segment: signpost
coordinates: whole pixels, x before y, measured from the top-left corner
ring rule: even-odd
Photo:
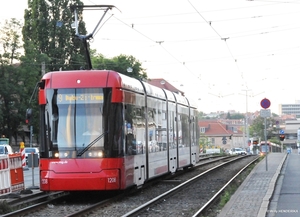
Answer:
[[[260,102],[262,108],[267,109],[270,107],[271,103],[269,99],[265,98],[261,100],[261,104]]]
[[[281,153],[283,153],[283,146],[284,134],[284,130],[280,130],[279,132],[279,136],[281,144]],[[282,137],[283,135],[283,139]]]
[[[264,131],[265,137],[266,156],[266,171],[268,171],[268,167],[267,158],[268,154],[267,141],[267,137],[266,124],[267,126],[266,122],[266,118],[269,117],[271,117],[271,113],[270,109],[267,109],[270,107],[271,103],[269,99],[265,98],[261,100],[260,104],[263,109],[260,110],[260,114],[264,119],[264,123],[265,127]]]
[[[260,112],[260,116],[264,118],[271,117],[271,110],[269,109],[261,109]]]

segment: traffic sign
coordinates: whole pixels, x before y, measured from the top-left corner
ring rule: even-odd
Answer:
[[[262,99],[260,104],[262,108],[266,109],[270,107],[271,103],[269,99],[265,98],[263,100]]]
[[[271,117],[271,110],[269,109],[261,109],[260,112],[260,116],[264,118]]]
[[[284,134],[284,130],[280,130],[279,132],[280,134]]]

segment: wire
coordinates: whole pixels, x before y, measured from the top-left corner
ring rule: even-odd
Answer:
[[[234,56],[232,52],[227,43],[227,39],[228,41],[229,37],[222,37],[221,34],[220,35],[212,25],[212,21],[207,21],[202,15],[190,1],[191,0],[188,0],[189,3],[194,9],[198,14],[211,28],[221,39],[222,40],[225,42],[226,46],[227,49],[230,55],[234,61],[235,64],[237,69],[240,74],[241,77],[244,81],[246,86],[246,81],[244,79],[243,73],[241,72],[237,62],[237,60]]]
[[[211,21],[207,21],[202,15],[195,7],[189,0],[188,1],[190,4],[192,6],[199,16],[201,16],[204,21],[208,24],[209,24],[209,25],[217,35],[221,38],[223,37],[215,30],[211,24],[212,22]]]
[[[99,28],[98,28],[93,37],[96,35],[97,35],[97,34],[99,31],[103,26],[114,14],[111,14],[111,16],[107,18]]]

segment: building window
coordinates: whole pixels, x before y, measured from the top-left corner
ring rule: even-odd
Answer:
[[[200,127],[200,133],[205,133],[205,127]]]
[[[215,138],[211,138],[211,144],[214,145],[215,145]]]

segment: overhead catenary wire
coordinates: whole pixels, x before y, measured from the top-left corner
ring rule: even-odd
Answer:
[[[258,19],[264,16],[248,17],[250,16],[241,17],[234,19],[224,19],[209,21],[205,19],[205,16],[202,16],[205,23],[209,24],[214,31],[217,37],[194,39],[189,41],[198,40],[220,40],[220,39],[224,41],[227,49],[238,71],[240,76],[245,83],[245,86],[248,86],[245,80],[244,72],[242,72],[239,66],[239,62],[240,58],[246,58],[238,54],[238,56],[234,55],[228,42],[238,37],[245,37],[255,35],[261,35],[263,30],[259,32],[258,30],[256,33],[254,29],[252,34],[247,34],[247,32],[234,33],[230,33],[223,37],[217,30],[214,25],[214,23],[228,21],[246,19]],[[126,19],[121,19],[116,16],[113,17],[118,20],[123,25],[125,25],[133,31],[135,31],[149,41],[158,45],[170,56],[178,63],[179,63],[187,69],[194,74],[188,67],[190,62],[208,61],[204,59],[198,59],[193,60],[189,59],[181,60],[172,52],[167,48],[170,43],[186,42],[190,40],[181,40],[183,41],[175,40],[171,41],[168,39],[162,38],[165,43],[157,43],[160,39],[158,40],[151,37],[139,29],[139,26],[144,25],[162,25],[167,23],[163,22],[155,23],[148,23],[150,22],[145,23],[141,22],[143,19],[143,17],[138,17],[137,22],[133,21],[126,22]],[[271,5],[275,5],[280,3],[267,3],[265,4],[243,7],[227,8],[223,9],[209,10],[203,12],[216,11],[237,10],[245,8],[266,7]],[[193,13],[180,13],[176,14],[176,13],[171,14],[153,15],[154,18],[169,16],[179,16],[187,14],[194,14]],[[209,58],[210,61],[214,60],[214,58]],[[147,60],[144,62],[151,62],[151,60]],[[270,16],[274,16],[277,14],[267,15]],[[255,54],[252,54],[252,57],[255,57]],[[224,57],[224,60],[228,58],[229,57]],[[223,40],[226,38],[231,40]],[[216,57],[216,59],[220,59],[220,57]],[[200,22],[193,22],[194,23],[202,23]],[[115,40],[110,38],[109,38],[109,40]],[[125,39],[118,39],[121,40],[127,40]],[[138,41],[136,39],[132,41]],[[199,77],[196,75],[197,79]],[[178,22],[173,22],[176,23],[178,24]]]
[[[222,37],[220,33],[212,26],[212,21],[210,21],[206,20],[193,4],[188,0],[189,3],[199,15],[211,28],[220,38],[220,39],[224,41],[228,50],[228,51],[232,58],[233,59],[238,71],[239,72],[241,77],[244,81],[246,86],[247,86],[246,81],[244,79],[243,73],[241,72],[237,62],[237,60],[234,56],[232,52],[227,43],[227,39],[229,39],[229,37]]]
[[[160,45],[161,48],[169,55],[178,63],[181,65],[192,74],[196,77],[194,78],[200,78],[188,68],[185,63],[187,62],[183,61],[180,60],[176,57],[161,44],[165,42],[163,41],[161,41],[155,40],[149,37],[135,28],[133,23],[130,24],[126,23],[115,16],[113,17],[128,27],[135,31],[139,34],[146,38],[152,42]]]

